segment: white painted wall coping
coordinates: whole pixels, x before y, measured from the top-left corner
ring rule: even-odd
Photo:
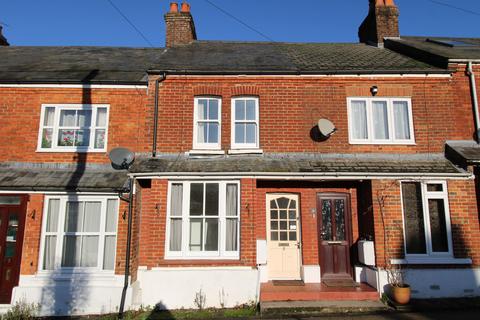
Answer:
[[[430,258],[418,258],[396,259],[392,259],[390,260],[391,264],[397,265],[404,264],[442,264],[447,265],[468,265],[472,264],[472,260],[468,258],[463,259],[447,258],[434,258],[428,257]]]

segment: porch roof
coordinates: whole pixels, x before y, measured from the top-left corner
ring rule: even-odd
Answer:
[[[127,179],[126,172],[119,171],[115,171],[107,166],[99,165],[94,166],[81,164],[77,165],[51,164],[13,163],[5,163],[0,165],[0,190],[17,191],[60,191],[64,192],[68,191],[85,192],[113,192],[122,189]]]
[[[296,174],[315,175],[313,174],[338,176],[359,175],[403,175],[460,176],[469,177],[469,173],[455,166],[441,154],[415,155],[392,155],[370,154],[366,155],[340,154],[275,154],[253,155],[229,155],[214,157],[190,157],[183,155],[170,155],[160,155],[156,158],[146,157],[139,157],[135,162],[130,171],[136,175],[145,175],[149,173],[163,175],[170,174],[203,174],[226,173],[232,174],[236,173],[243,174]]]
[[[480,145],[473,141],[448,141],[446,145],[446,156],[453,162],[462,166],[473,165],[480,165]]]

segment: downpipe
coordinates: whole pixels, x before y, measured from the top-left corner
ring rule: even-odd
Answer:
[[[473,104],[473,109],[475,117],[475,131],[476,129],[475,135],[477,144],[480,144],[480,117],[478,105],[478,100],[477,89],[476,85],[475,74],[473,70],[473,65],[471,61],[469,61],[468,63],[467,72],[468,77],[469,76],[470,80],[471,92]]]

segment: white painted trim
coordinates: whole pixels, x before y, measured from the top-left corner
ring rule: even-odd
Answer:
[[[233,150],[228,150],[228,154],[232,155],[249,154],[263,154],[263,150],[261,149],[237,149]]]
[[[480,63],[480,59],[449,59],[448,62],[451,63],[455,63],[468,64],[469,62],[474,63]]]
[[[119,197],[117,193],[104,193],[82,192],[72,192],[50,191],[18,191],[16,190],[8,191],[2,190],[4,191],[0,191],[0,194],[31,194],[60,195],[72,195],[70,196],[80,195],[85,196],[83,195],[102,196],[115,196]]]
[[[391,258],[390,263],[395,265],[406,264],[431,264],[429,265],[436,264],[434,265],[440,264],[445,265],[443,264],[452,265],[468,265],[472,264],[472,259],[468,258],[461,259],[451,258],[437,258],[433,257],[421,258],[408,258],[408,257],[405,259],[392,259]]]
[[[188,152],[186,152],[187,157],[188,156],[193,155],[193,156],[200,155],[224,155],[226,151],[222,150],[191,150]]]
[[[298,79],[299,77],[306,78],[373,78],[431,78],[452,78],[452,73],[444,74],[446,73],[438,73],[410,74],[400,74],[395,74],[330,74],[317,74],[319,75],[311,74],[289,75],[245,75],[247,74],[239,75],[189,75],[190,78],[238,78],[285,78],[283,79],[291,78]],[[185,75],[169,75],[169,78],[185,78]]]
[[[221,150],[222,124],[222,98],[218,96],[197,96],[194,98],[193,121],[193,140],[192,144],[193,146],[193,150]],[[200,121],[210,123],[218,123],[218,143],[200,143],[197,141],[198,127],[198,122]],[[206,101],[215,100],[218,102],[218,119],[214,120],[209,119],[205,119],[199,120],[198,117],[198,112],[197,112],[199,100],[208,100]],[[211,104],[208,102],[208,106]]]
[[[154,271],[213,271],[224,270],[235,271],[250,270],[254,270],[254,268],[253,267],[243,266],[227,266],[221,267],[223,266],[215,267],[210,266],[206,267],[152,267],[151,270]],[[145,271],[148,269],[144,269]]]
[[[237,96],[231,99],[231,149],[228,154],[232,154],[231,151],[252,150],[258,150],[260,143],[260,133],[259,108],[259,98],[254,96]],[[249,100],[253,100],[255,104],[255,120],[238,120],[238,122],[252,124],[256,124],[256,130],[255,135],[256,143],[251,144],[247,143],[235,143],[236,131],[236,108],[235,108],[237,100],[242,100],[246,101]]]
[[[0,88],[57,88],[90,89],[136,89],[134,90],[142,89],[146,89],[149,87],[146,85],[111,85],[91,84],[93,85],[85,84],[0,84]]]
[[[415,140],[414,124],[413,117],[412,103],[410,97],[347,97],[347,114],[348,118],[349,144],[368,145],[416,145]],[[355,119],[353,119],[351,110],[352,106],[352,101],[358,101],[356,100],[365,101],[367,126],[367,139],[354,139],[353,134],[352,125]],[[387,115],[389,139],[387,140],[383,140],[375,139],[374,134],[373,111],[373,102],[386,102],[387,108]],[[408,119],[410,132],[410,139],[407,140],[395,139],[394,102],[407,102]]]

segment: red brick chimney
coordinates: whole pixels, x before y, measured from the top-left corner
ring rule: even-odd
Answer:
[[[9,44],[6,38],[3,36],[2,31],[3,27],[1,25],[0,28],[0,46],[9,46]]]
[[[170,5],[170,11],[165,15],[166,29],[166,47],[168,48],[192,43],[193,41],[197,39],[193,18],[190,12],[190,5],[186,2],[182,2],[180,13],[178,7],[178,3],[172,2]]]
[[[396,38],[400,37],[398,17],[399,17],[399,8],[395,5],[394,0],[369,0],[369,12],[359,29],[359,34],[360,42],[383,47],[384,38],[389,37]]]

